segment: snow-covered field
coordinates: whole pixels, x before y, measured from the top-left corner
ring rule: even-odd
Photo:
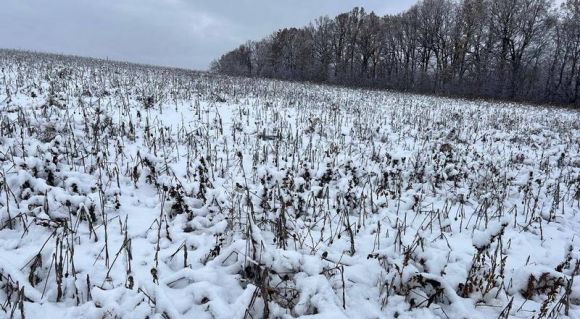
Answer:
[[[580,113],[575,111],[458,100],[263,80],[239,79],[183,71],[71,58],[4,51],[0,53],[0,310],[0,318],[286,318],[306,316],[326,318],[580,318]]]

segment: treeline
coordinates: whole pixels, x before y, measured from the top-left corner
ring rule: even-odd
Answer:
[[[422,93],[451,95],[580,105],[580,0],[568,0],[557,8],[548,0],[422,0],[402,14],[381,16],[367,12],[361,7],[333,18],[320,17],[306,27],[283,29],[260,41],[251,41],[228,53],[212,63],[212,70],[225,74],[243,76],[253,76],[357,86],[367,86]]]

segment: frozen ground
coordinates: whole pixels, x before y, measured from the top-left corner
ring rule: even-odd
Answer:
[[[227,78],[183,71],[0,50],[0,301],[0,318],[286,318],[307,316],[322,318],[580,318],[580,113],[575,111],[458,100],[260,80]]]

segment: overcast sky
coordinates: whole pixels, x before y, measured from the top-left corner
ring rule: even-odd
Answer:
[[[258,40],[283,27],[302,26],[322,15],[332,16],[359,6],[382,15],[388,13],[398,13],[410,7],[417,0],[195,0],[0,0],[0,47],[34,50],[106,58],[152,64],[200,69],[206,69],[213,59],[249,40]]]

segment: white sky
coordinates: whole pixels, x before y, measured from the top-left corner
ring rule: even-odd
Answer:
[[[0,48],[24,49],[89,56],[144,63],[200,69],[206,69],[211,61],[248,40],[257,40],[282,27],[303,26],[317,17],[323,15],[333,16],[341,12],[349,11],[356,6],[361,6],[380,15],[404,11],[418,0],[365,0],[361,1],[347,0],[59,0],[0,0]]]

